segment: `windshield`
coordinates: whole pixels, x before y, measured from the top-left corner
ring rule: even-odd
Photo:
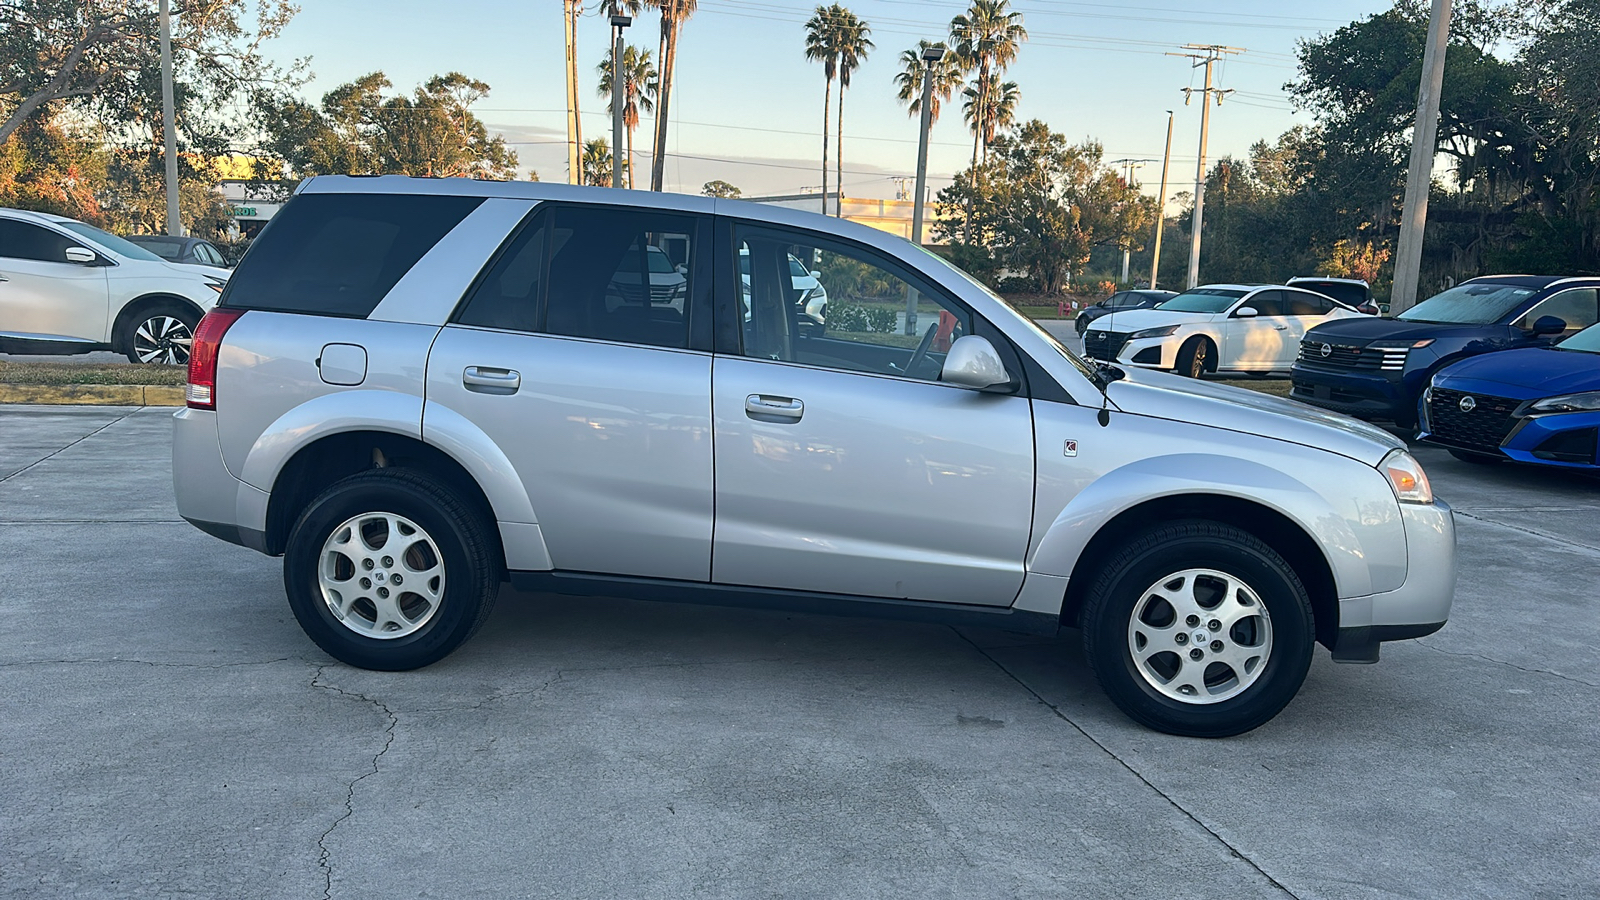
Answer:
[[[809,277],[810,273],[799,260],[791,254],[788,259],[789,263],[791,278],[800,278]]]
[[[1217,288],[1194,288],[1159,304],[1155,308],[1165,311],[1215,314],[1227,311],[1235,301],[1244,296],[1248,292],[1241,290]]]
[[[675,271],[669,256],[661,249],[654,247],[647,247],[648,270],[652,273],[670,273]]]
[[[1397,316],[1400,320],[1452,324],[1492,324],[1506,318],[1534,293],[1534,289],[1509,285],[1489,283],[1467,283],[1449,289],[1428,299]]]
[[[146,238],[141,238],[136,241],[130,239],[131,242],[167,260],[176,260],[182,253],[183,248],[180,242]]]
[[[1600,354],[1600,323],[1580,331],[1556,345],[1557,349]]]
[[[116,253],[129,258],[147,261],[161,261],[160,257],[150,251],[122,238],[81,222],[71,221],[64,221],[55,223],[90,240]]]

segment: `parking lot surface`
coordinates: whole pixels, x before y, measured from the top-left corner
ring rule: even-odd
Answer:
[[[977,897],[1592,897],[1600,863],[1593,822],[1600,816],[1600,482],[1520,469],[1470,466],[1426,447],[1417,453],[1458,515],[1462,570],[1451,624],[1427,639],[1385,645],[1380,666],[1334,666],[1321,649],[1300,696],[1276,720],[1243,737],[1213,742],[1154,734],[1124,719],[1094,685],[1073,630],[1051,639],[893,622],[516,593],[507,588],[483,633],[451,657],[419,673],[373,673],[335,664],[304,637],[283,600],[279,562],[207,537],[176,517],[169,484],[170,411],[0,406],[0,671],[0,897]]]

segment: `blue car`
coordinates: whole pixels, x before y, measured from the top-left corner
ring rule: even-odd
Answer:
[[[1421,408],[1423,440],[1443,446],[1458,458],[1475,462],[1513,461],[1555,467],[1600,470],[1596,439],[1600,431],[1600,328],[1598,324],[1547,348],[1526,348],[1468,359],[1449,366],[1434,376]]]
[[[1494,276],[1471,279],[1428,299],[1394,318],[1354,317],[1327,322],[1307,331],[1292,369],[1292,397],[1303,402],[1365,419],[1388,420],[1403,428],[1416,427],[1418,403],[1433,374],[1452,362],[1487,352],[1542,346],[1600,322],[1600,277]]]

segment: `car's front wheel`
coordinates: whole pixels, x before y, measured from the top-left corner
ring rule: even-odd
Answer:
[[[1271,719],[1294,698],[1308,671],[1315,638],[1309,594],[1287,561],[1254,535],[1233,526],[1212,521],[1188,520],[1153,527],[1135,536],[1098,572],[1083,609],[1083,636],[1087,658],[1109,698],[1133,720],[1168,733],[1200,737],[1226,737],[1249,731]]]
[[[1214,349],[1207,338],[1198,336],[1190,339],[1177,352],[1175,373],[1193,378],[1200,378],[1215,364],[1210,360]]]
[[[121,344],[130,362],[172,365],[188,365],[194,331],[201,316],[193,309],[175,302],[164,302],[148,307],[127,322]]]
[[[285,552],[284,579],[290,606],[303,629],[319,647],[340,661],[362,668],[393,671],[420,668],[441,659],[470,638],[487,618],[498,591],[500,572],[491,526],[486,517],[438,482],[415,471],[391,468],[370,470],[336,482],[307,507],[291,531]]]

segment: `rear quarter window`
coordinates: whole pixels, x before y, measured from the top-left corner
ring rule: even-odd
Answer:
[[[294,198],[274,217],[232,275],[220,304],[226,307],[358,318],[368,316],[392,287],[428,252],[482,202],[482,198],[429,195],[369,194],[303,194]]]

